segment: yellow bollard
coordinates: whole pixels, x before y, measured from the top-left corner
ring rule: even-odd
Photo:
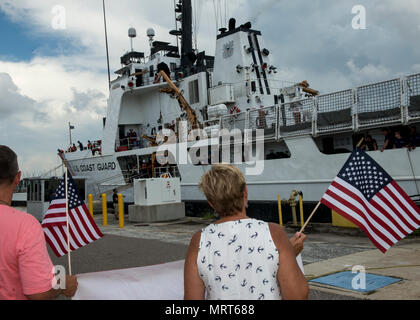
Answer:
[[[94,217],[93,210],[93,196],[94,195],[90,194],[89,193],[88,198],[89,211],[92,218]]]
[[[108,225],[108,218],[107,207],[107,203],[106,194],[102,194],[102,201],[103,217],[103,225],[106,226]]]
[[[305,226],[304,225],[304,220],[303,203],[303,196],[301,195],[299,195],[299,199],[300,213],[301,227]]]
[[[283,226],[282,212],[281,203],[281,198],[279,193],[278,198],[278,206],[279,218],[279,222],[280,226]]]
[[[118,202],[119,220],[119,226],[120,228],[124,228],[124,211],[123,200],[123,196],[122,194],[118,194]]]

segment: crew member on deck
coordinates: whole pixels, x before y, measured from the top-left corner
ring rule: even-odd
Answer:
[[[78,142],[80,152],[81,151],[85,150],[84,149],[84,148],[83,144],[79,141]]]
[[[361,149],[365,151],[377,151],[378,149],[376,140],[372,138],[373,137],[368,134],[365,137],[365,138],[362,145],[361,144]]]
[[[388,128],[384,128],[383,127],[382,132],[384,136],[384,145],[381,149],[381,152],[385,151],[383,150],[393,149],[394,144],[394,140],[389,129]]]

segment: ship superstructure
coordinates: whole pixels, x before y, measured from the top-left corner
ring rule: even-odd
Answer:
[[[103,136],[91,149],[62,154],[76,175],[87,177],[88,193],[98,194],[110,192],[116,186],[125,193],[127,202],[133,201],[132,179],[167,175],[181,177],[182,201],[204,201],[204,197],[197,189],[200,178],[211,165],[211,156],[201,154],[202,161],[195,163],[179,161],[184,158],[179,148],[175,148],[177,154],[168,155],[176,160],[170,165],[158,165],[155,154],[165,141],[157,141],[158,134],[164,130],[173,131],[178,147],[182,136],[200,128],[214,139],[202,142],[211,145],[220,144],[222,130],[230,132],[237,128],[242,133],[240,143],[231,140],[232,150],[238,145],[243,155],[236,164],[243,172],[263,161],[263,172],[246,175],[250,202],[277,202],[277,194],[286,199],[292,190],[303,191],[305,202],[317,203],[352,150],[367,132],[376,139],[380,149],[382,145],[381,127],[418,126],[420,122],[420,73],[322,95],[310,87],[307,81],[288,82],[281,80],[278,66],[272,65],[270,48],[264,44],[261,32],[254,29],[250,23],[239,24],[232,18],[226,28],[221,28],[216,40],[216,51],[214,57],[193,49],[191,0],[180,0],[175,9],[180,27],[170,33],[178,38],[181,48],[155,39],[154,31],[149,29],[150,54],[147,58],[144,52],[130,51],[121,58],[122,68],[115,73],[119,76],[111,82],[107,114],[104,119]],[[406,149],[375,151],[369,153],[411,195],[419,194],[417,180],[420,176],[420,152],[418,148],[410,152]],[[197,143],[196,139],[188,139],[187,151]],[[251,152],[254,163],[246,161],[246,152]],[[257,144],[263,145],[263,152],[258,151]],[[128,35],[134,36],[133,29]],[[248,141],[250,150],[245,147]],[[257,130],[263,135],[257,136]]]

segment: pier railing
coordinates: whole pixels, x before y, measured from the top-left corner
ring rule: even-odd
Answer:
[[[265,137],[279,139],[286,137],[299,136],[310,134],[316,136],[348,131],[358,131],[376,127],[396,125],[405,125],[420,121],[420,73],[408,76],[362,86],[352,89],[327,94],[272,106],[224,116],[220,118],[220,129],[238,129],[242,130],[247,129],[253,130],[264,129]]]

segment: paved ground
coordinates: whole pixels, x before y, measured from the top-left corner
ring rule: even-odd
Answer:
[[[166,223],[146,225],[134,225],[127,222],[124,229],[120,229],[112,214],[108,218],[109,226],[102,227],[102,216],[95,216],[98,225],[104,233],[105,237],[86,247],[80,249],[71,254],[73,273],[77,274],[145,266],[180,260],[184,260],[191,236],[212,221],[205,221],[195,218],[188,218],[180,223]],[[305,270],[315,263],[320,263],[351,254],[356,254],[370,251],[374,248],[366,237],[360,236],[339,235],[330,233],[318,233],[313,230],[309,233],[302,256],[305,266]],[[318,288],[311,288],[310,299],[315,300],[324,300],[363,299],[363,296],[349,295],[345,293]],[[54,264],[67,265],[67,257],[57,259],[50,250]],[[287,229],[289,237],[295,232],[291,229]]]

